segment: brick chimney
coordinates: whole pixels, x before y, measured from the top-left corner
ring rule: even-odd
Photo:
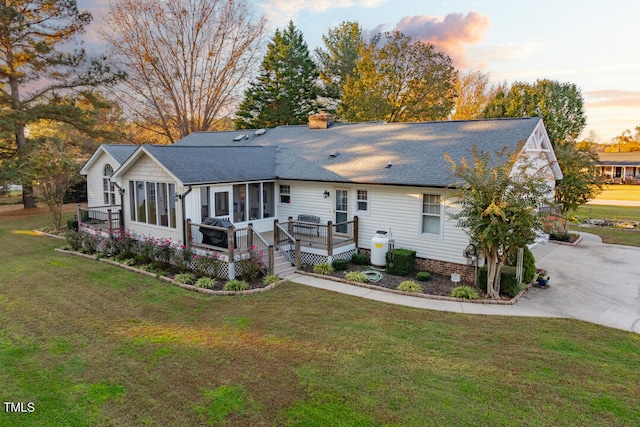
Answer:
[[[316,114],[309,115],[308,120],[309,129],[327,129],[332,125],[334,120],[334,116],[323,110]]]

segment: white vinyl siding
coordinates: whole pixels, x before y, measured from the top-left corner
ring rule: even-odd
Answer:
[[[117,169],[120,165],[110,156],[104,152],[96,159],[91,168],[87,173],[87,189],[88,207],[95,207],[109,205],[120,205],[120,197],[113,184],[109,185],[105,185],[106,172],[105,167],[110,164],[113,170]],[[107,194],[109,198],[107,200]]]

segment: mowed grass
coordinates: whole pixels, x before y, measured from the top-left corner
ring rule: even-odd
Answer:
[[[583,205],[571,214],[581,221],[587,219],[602,219],[618,221],[627,221],[640,223],[640,207],[611,206],[607,205]],[[623,229],[608,227],[604,228],[596,227],[588,227],[570,226],[571,231],[586,232],[599,235],[605,243],[616,244],[631,246],[640,246],[640,230],[636,229]]]
[[[640,335],[571,320],[475,316],[400,307],[319,290],[291,283],[264,294],[244,297],[211,297],[187,291],[106,264],[52,252],[62,242],[28,233],[35,227],[48,225],[45,217],[0,222],[0,369],[3,401],[35,403],[34,413],[0,413],[1,426],[190,425],[269,426],[451,426],[474,425],[509,426],[640,426]]]
[[[621,200],[640,201],[640,185],[604,185],[603,190],[595,199],[610,200]]]

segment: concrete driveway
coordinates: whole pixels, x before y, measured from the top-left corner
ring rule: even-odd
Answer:
[[[548,270],[550,276],[549,289],[531,288],[515,306],[558,316],[578,319],[619,329],[640,333],[640,248],[620,245],[603,244],[599,236],[582,232],[583,240],[576,246],[571,246],[552,243],[539,244],[532,249],[536,259],[536,266]]]

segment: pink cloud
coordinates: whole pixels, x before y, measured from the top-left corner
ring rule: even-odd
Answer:
[[[458,67],[466,66],[465,45],[475,43],[483,39],[484,34],[490,26],[489,16],[483,16],[473,10],[465,15],[461,13],[453,13],[443,17],[433,17],[425,15],[403,17],[396,25],[394,29],[412,37],[413,39],[430,43],[449,55]]]

